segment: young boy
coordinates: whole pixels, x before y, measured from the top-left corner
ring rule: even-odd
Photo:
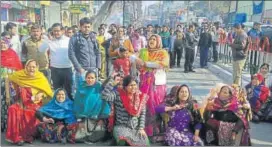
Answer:
[[[124,48],[125,47],[120,47],[119,52],[120,55],[118,59],[115,60],[113,66],[114,66],[114,70],[117,72],[123,71],[124,72],[124,76],[130,75],[131,65],[131,63],[129,57],[129,53],[128,49]]]

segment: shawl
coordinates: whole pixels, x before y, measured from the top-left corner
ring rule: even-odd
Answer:
[[[121,100],[125,109],[130,115],[135,116],[139,116],[142,110],[145,106],[147,99],[146,100],[146,95],[142,93],[139,90],[134,96],[134,100],[132,100],[132,99],[128,97],[127,93],[124,89],[120,88],[118,90],[120,97]]]
[[[22,69],[22,65],[20,60],[17,54],[14,50],[10,49],[6,50],[1,50],[1,66],[12,69],[16,70],[20,70]]]
[[[54,96],[53,95],[53,92],[49,83],[47,79],[44,75],[44,74],[37,70],[39,69],[37,67],[35,73],[34,77],[27,75],[27,73],[26,69],[24,69],[17,71],[10,75],[9,76],[9,80],[17,84],[21,87],[28,87],[36,89],[39,91],[43,91],[47,95],[50,97]],[[29,60],[26,64],[26,66],[27,66],[29,62],[33,60]]]
[[[93,85],[90,86],[85,82],[81,84],[77,91],[75,95],[73,112],[74,112],[77,118],[91,118],[95,119],[102,118],[108,118],[110,114],[110,105],[106,101],[101,98],[102,84],[98,82],[97,82]]]
[[[66,91],[65,94],[65,101],[60,103],[60,102],[57,101],[56,96],[60,90],[64,90],[62,89],[57,89],[55,92],[55,93],[52,100],[50,102],[43,106],[37,111],[39,111],[50,117],[57,119],[64,119],[64,122],[68,124],[72,124],[76,122],[76,119],[74,115],[72,110],[73,106],[73,101],[68,98]]]
[[[232,112],[240,119],[241,119],[244,124],[245,129],[246,128],[250,127],[248,125],[248,120],[247,122],[246,117],[244,113],[243,112],[243,111],[239,106],[240,103],[239,102],[235,96],[232,96],[232,97],[228,99],[223,101],[218,98],[220,97],[215,98],[214,103],[213,101],[213,106],[211,110],[212,111],[217,111],[222,110],[226,111],[228,110]]]

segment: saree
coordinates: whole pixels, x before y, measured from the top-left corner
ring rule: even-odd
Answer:
[[[101,83],[97,82],[94,85],[90,86],[87,85],[85,81],[78,89],[75,95],[73,112],[74,112],[77,118],[88,118],[95,119],[108,118],[110,114],[110,105],[105,101],[101,99],[101,93],[102,87]]]
[[[155,85],[156,80],[155,76],[157,69],[153,68],[143,67],[145,68],[140,69],[140,89],[142,92],[147,94],[149,98],[147,102],[147,119],[146,132],[148,136],[153,136],[153,130],[154,124],[158,124],[159,123],[156,119],[155,108],[164,101],[164,99],[166,95],[166,84],[160,85]],[[161,49],[150,51],[147,49],[142,49],[141,48],[139,57],[145,62],[151,62],[156,63],[163,67],[167,68],[169,64],[169,57],[167,51]],[[158,47],[160,47],[162,43],[158,42]]]

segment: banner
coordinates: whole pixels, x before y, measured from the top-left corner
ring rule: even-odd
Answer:
[[[260,0],[262,1],[253,1],[253,16],[254,14],[258,14],[262,13],[263,10],[264,0]]]
[[[243,23],[247,21],[247,14],[245,13],[237,13],[235,17],[235,23]]]

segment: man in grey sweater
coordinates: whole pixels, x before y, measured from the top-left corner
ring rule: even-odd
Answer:
[[[80,20],[80,31],[71,37],[69,44],[69,51],[68,49],[69,58],[71,61],[76,71],[76,76],[75,74],[76,80],[76,87],[78,87],[85,78],[85,75],[86,71],[91,70],[95,71],[97,75],[101,68],[101,56],[95,34],[91,32],[92,24],[91,20],[89,18],[85,17]]]
[[[247,56],[248,47],[248,43],[247,41],[248,37],[245,31],[242,29],[241,24],[237,24],[239,23],[235,24],[234,25],[235,34],[233,43],[229,44],[232,49],[233,63],[233,84],[241,85],[241,80],[242,72]]]

